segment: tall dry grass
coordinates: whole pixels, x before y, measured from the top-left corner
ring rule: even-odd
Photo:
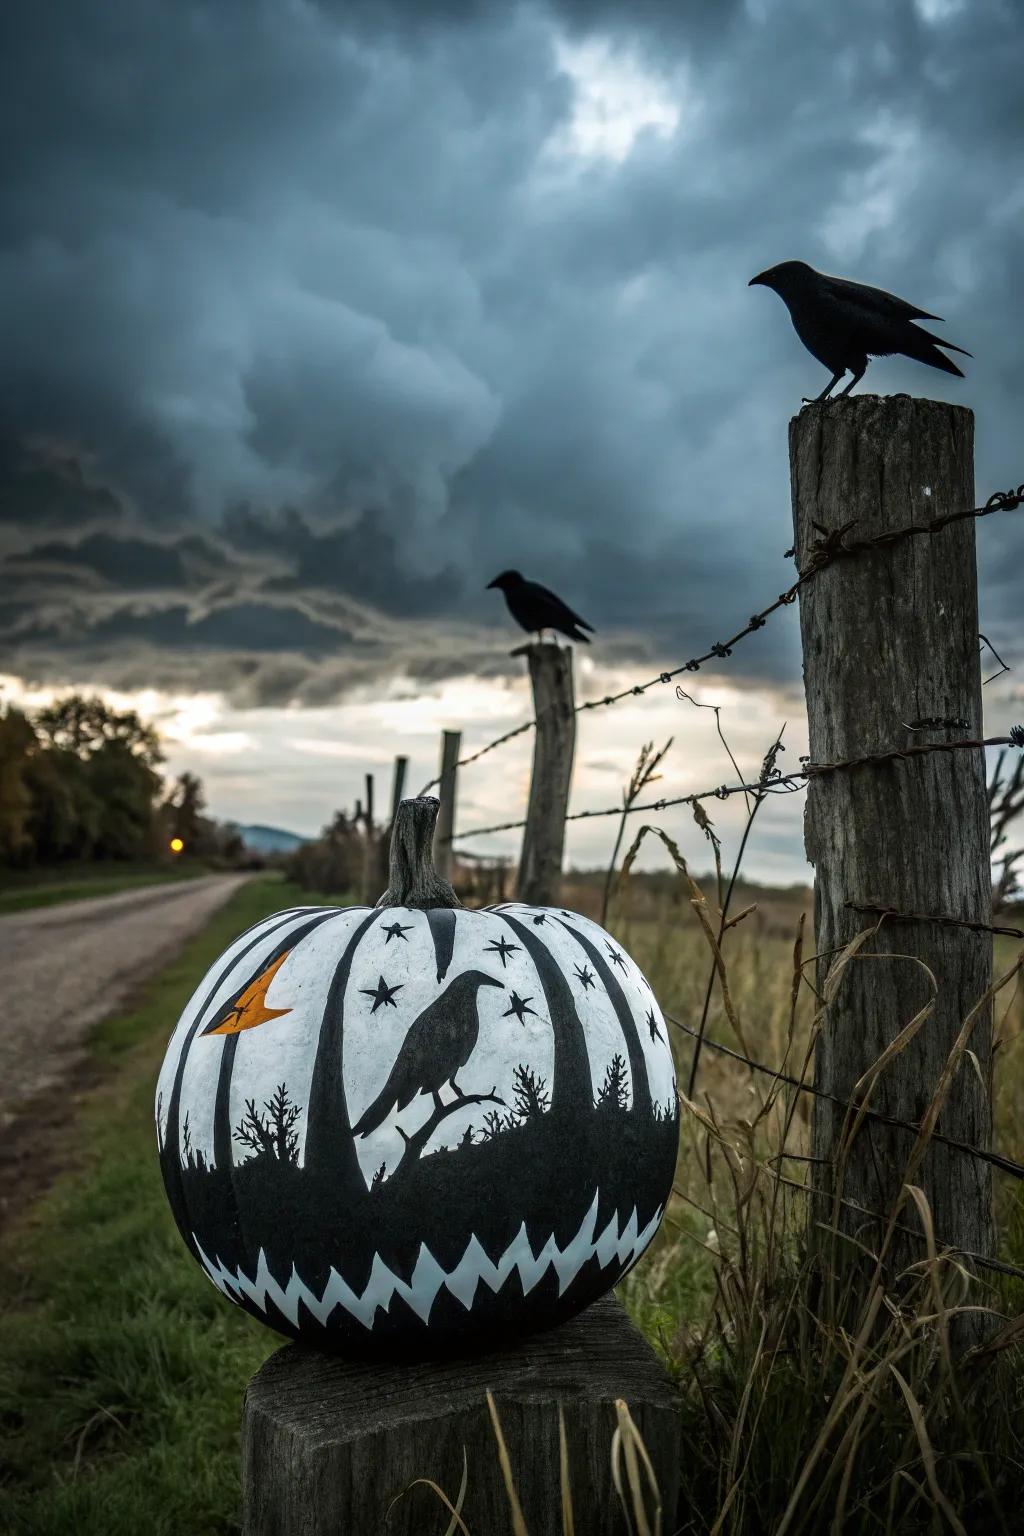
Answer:
[[[828,1219],[813,1225],[814,1165],[807,1161],[811,1098],[714,1050],[720,1042],[803,1081],[812,1079],[814,1043],[829,1003],[811,987],[813,947],[804,892],[750,904],[740,897],[723,929],[715,897],[699,889],[671,841],[663,838],[679,876],[675,893],[619,890],[610,925],[646,972],[667,1013],[693,1028],[702,1017],[710,967],[715,973],[696,1094],[683,1099],[681,1147],[673,1198],[654,1249],[620,1288],[629,1310],[663,1355],[680,1393],[682,1495],[678,1511],[656,1510],[640,1447],[624,1460],[617,1440],[624,1531],[744,1536],[1016,1532],[1024,1520],[1024,1283],[1008,1275],[972,1270],[960,1255],[938,1247],[925,1195],[915,1182],[941,1103],[966,1063],[965,1030],[908,1153],[903,1199],[871,1246]],[[997,941],[995,1146],[1024,1161],[1024,1012],[1019,985],[1021,958],[1009,941]],[[996,1176],[1001,1260],[1024,1269],[1024,1208],[1020,1185]],[[918,1258],[896,1271],[884,1262],[894,1234],[907,1224],[923,1231]],[[674,1031],[680,1082],[686,1084],[694,1039]],[[571,1490],[550,1491],[565,1532],[573,1531]],[[962,1352],[963,1323],[983,1317],[983,1342]],[[856,944],[835,960],[832,977],[860,959]],[[466,1530],[455,1499],[449,1535]],[[519,1536],[527,1530],[518,1511],[510,1528]]]
[[[743,882],[742,863],[752,825],[774,784],[781,735],[764,758],[734,866],[723,871],[721,845],[703,809],[693,816],[714,856],[714,874],[695,882],[675,842],[657,827],[643,827],[625,857],[618,882],[570,875],[562,900],[602,917],[643,969],[672,1021],[683,1114],[676,1184],[659,1239],[620,1289],[630,1312],[661,1352],[680,1389],[682,1497],[677,1511],[658,1509],[633,1427],[626,1484],[617,1469],[625,1532],[691,1536],[907,1536],[948,1531],[963,1535],[1024,1530],[1024,1278],[1024,1185],[996,1174],[996,1214],[1002,1272],[982,1269],[938,1244],[919,1176],[941,1107],[970,1062],[968,1018],[908,1148],[901,1198],[891,1212],[857,1214],[843,1198],[841,1170],[879,1080],[931,1011],[896,1026],[894,1041],[856,1087],[859,1109],[848,1114],[836,1188],[822,1201],[809,1152],[811,1095],[714,1049],[722,1044],[801,1083],[812,1082],[814,1046],[847,965],[872,962],[869,927],[833,961],[822,996],[815,991],[809,890],[766,893]],[[1024,1163],[1024,1009],[1019,981],[1024,955],[1011,940],[995,940],[996,984],[978,1006],[995,1005],[994,1146]],[[647,835],[661,839],[674,877],[629,879],[636,854]],[[622,798],[626,809],[664,756],[647,747]],[[565,1536],[572,1535],[571,1496],[564,1481],[551,1497]],[[515,1536],[526,1536],[506,1454],[503,1460]],[[914,1259],[898,1266],[892,1257],[908,1229],[917,1236]],[[468,1529],[451,1503],[448,1536]],[[622,1416],[612,1455],[622,1457]]]
[[[678,1531],[720,1533],[986,1532],[1019,1530],[1024,1497],[1024,1423],[1020,1414],[1024,1287],[1019,1280],[971,1269],[957,1253],[939,1250],[917,1175],[940,1107],[960,1070],[968,1070],[965,1027],[908,1155],[903,1199],[871,1246],[844,1232],[836,1219],[813,1224],[814,1165],[807,1161],[810,1097],[706,1049],[694,1099],[685,1099],[675,1197],[655,1251],[622,1288],[632,1313],[658,1343],[679,1384],[683,1420],[682,1495]],[[670,845],[694,920],[669,926],[620,919],[666,1010],[684,1022],[699,1017],[709,962],[718,975],[706,1036],[809,1081],[815,1040],[828,1011],[809,983],[805,920],[797,915],[789,942],[767,927],[780,919],[752,913],[716,943],[715,911]],[[1024,1154],[1021,958],[1002,943],[997,948],[996,1146],[1013,1158]],[[1002,1260],[1024,1267],[1021,1186],[1003,1180],[997,1190]],[[895,1233],[916,1216],[925,1235],[918,1258],[895,1273],[884,1263]],[[957,1347],[967,1321],[983,1317],[982,1342],[963,1355]],[[681,1082],[685,1081],[694,1041],[676,1033]],[[831,977],[861,959],[853,947],[835,960]]]

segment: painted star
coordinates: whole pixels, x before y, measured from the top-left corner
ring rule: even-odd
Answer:
[[[491,952],[500,956],[503,968],[505,968],[507,955],[518,951],[520,946],[510,944],[503,936],[499,940],[493,941],[486,947],[485,952]]]
[[[593,975],[585,965],[583,967],[575,966],[575,974],[586,991],[595,984]]]
[[[610,944],[606,946],[610,958],[613,964],[624,970],[625,968],[625,962],[621,953],[614,950]]]
[[[646,1022],[649,1029],[652,1041],[656,1039],[661,1041],[663,1037],[656,1021],[653,1008],[649,1012]]]
[[[397,938],[407,942],[405,935],[408,931],[412,931],[412,925],[404,926],[397,922],[389,925],[382,925],[382,930],[387,935],[386,942],[387,946],[392,940]]]
[[[360,989],[362,994],[373,998],[373,1005],[371,1009],[371,1014],[375,1014],[379,1007],[387,1005],[397,1008],[393,995],[405,984],[397,984],[393,986],[388,986],[383,977],[379,976],[377,987],[373,989]]]
[[[527,1006],[532,1000],[531,996],[520,998],[514,990],[511,994],[511,1006],[501,1017],[507,1017],[513,1014],[517,1017],[520,1023],[524,1023],[526,1013],[536,1016],[536,1011]]]

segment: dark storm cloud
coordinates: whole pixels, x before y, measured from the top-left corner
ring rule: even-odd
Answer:
[[[856,7],[757,0],[689,6],[585,0],[514,6],[462,0],[346,6],[322,0],[126,0],[96,8],[67,2],[6,18],[0,148],[7,161],[0,221],[0,408],[7,433],[45,439],[45,454],[0,453],[0,544],[18,612],[0,632],[0,664],[65,676],[70,665],[186,683],[201,652],[218,683],[256,698],[306,697],[407,668],[423,676],[506,666],[503,616],[481,589],[498,568],[515,564],[564,593],[599,629],[600,656],[669,664],[721,637],[790,579],[785,420],[802,395],[825,384],[770,295],[745,287],[751,273],[790,255],[893,289],[946,316],[950,335],[977,354],[964,385],[927,378],[909,362],[874,363],[868,387],[945,395],[978,409],[978,481],[984,492],[1022,476],[1016,450],[1024,375],[1015,317],[1023,274],[1019,8],[994,0],[873,0]],[[994,519],[983,534],[986,631],[1006,637],[1017,595],[1001,575],[1020,555],[1020,537]],[[678,109],[677,127],[602,140],[602,111],[644,113],[645,94]],[[793,635],[765,631],[747,663],[771,680],[793,674]]]
[[[316,528],[296,509],[288,509],[271,518],[247,508],[233,510],[224,521],[225,532],[238,547],[272,555],[290,570],[271,585],[280,592],[328,589],[355,595],[390,616],[416,618],[437,615],[456,605],[462,594],[462,579],[451,566],[431,576],[401,568],[397,536],[387,527],[382,513],[367,510],[348,525]]]
[[[54,542],[35,545],[25,552],[16,552],[10,556],[6,567],[15,581],[31,572],[45,576],[47,572],[95,577],[97,581],[127,590],[172,589],[187,587],[193,580],[212,579],[222,568],[218,550],[211,542],[196,536],[186,536],[171,544],[135,536],[119,537],[105,531],[89,535],[77,543]]]
[[[112,526],[124,521],[124,508],[120,499],[108,486],[92,481],[78,456],[55,445],[29,445],[0,434],[0,529],[9,540],[33,540],[40,530],[73,528],[82,529],[91,525]]]

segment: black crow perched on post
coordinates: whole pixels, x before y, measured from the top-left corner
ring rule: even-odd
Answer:
[[[964,349],[917,327],[910,322],[925,319],[941,319],[881,289],[820,273],[802,261],[785,261],[753,277],[748,286],[763,285],[775,290],[787,305],[798,336],[812,355],[833,372],[833,377],[814,403],[824,400],[848,369],[854,375],[836,399],[846,395],[865,373],[869,356],[904,355],[962,378],[962,371],[938,349],[942,347],[970,356]]]
[[[393,1109],[403,1110],[419,1092],[432,1094],[440,1107],[439,1089],[447,1081],[459,1099],[463,1096],[455,1080],[457,1072],[465,1065],[476,1046],[479,1033],[477,993],[481,985],[503,987],[504,983],[477,970],[469,970],[456,977],[439,997],[420,1013],[409,1028],[387,1081],[353,1128],[353,1135],[365,1137],[381,1125]]]
[[[511,615],[526,632],[541,635],[544,629],[557,630],[571,639],[590,643],[585,630],[593,631],[593,626],[581,618],[550,590],[539,584],[525,579],[518,571],[509,570],[502,573],[489,583],[488,587],[502,590]]]

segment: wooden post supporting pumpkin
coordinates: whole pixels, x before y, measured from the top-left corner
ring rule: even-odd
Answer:
[[[457,772],[457,762],[461,748],[461,732],[445,730],[442,735],[441,763],[438,796],[440,803],[434,847],[434,863],[438,873],[448,880],[452,877],[454,854],[452,839],[455,827]]]
[[[968,520],[829,566],[800,590],[800,615],[812,761],[835,761],[867,753],[982,734],[974,521]],[[826,774],[809,780],[805,827],[806,851],[814,867],[818,990],[824,989],[837,950],[878,920],[851,909],[850,902],[991,921],[989,851],[984,754],[981,750],[936,754]],[[807,407],[789,425],[797,567],[805,568],[821,532],[855,520],[852,537],[867,538],[974,504],[972,413],[962,407],[911,397],[861,396]],[[886,1065],[869,1097],[872,1107],[908,1122],[921,1122],[965,1020],[991,983],[992,937],[953,926],[886,920],[846,967],[824,1019],[816,1054],[816,1083],[842,1100],[861,1100],[877,1059],[934,995],[934,1008],[905,1049]],[[866,1119],[836,1167],[848,1114],[839,1105],[817,1097],[812,1107],[815,1182],[829,1193],[815,1215],[859,1235],[877,1250],[884,1225],[859,1214],[854,1205],[887,1215],[901,1196],[914,1134]],[[983,1255],[992,1252],[991,1182],[988,1165],[933,1143],[911,1181],[927,1193],[939,1242]],[[948,1136],[983,1148],[990,1135],[991,1009],[981,1008],[960,1059],[937,1128]],[[896,1232],[890,1246],[891,1270],[923,1257],[923,1244]],[[916,1207],[908,1198],[898,1220],[917,1229]]]
[[[293,1344],[279,1350],[255,1373],[246,1392],[242,1430],[243,1536],[380,1536],[432,1536],[450,1529],[450,1514],[432,1490],[416,1479],[433,1479],[455,1505],[465,1477],[461,1517],[473,1536],[498,1536],[513,1529],[486,1393],[492,1393],[525,1522],[531,1536],[562,1536],[558,1414],[563,1413],[575,1531],[583,1536],[620,1536],[629,1529],[612,1477],[612,1440],[620,1420],[615,1403],[624,1401],[650,1455],[659,1490],[661,1520],[641,1467],[640,1473],[650,1530],[675,1531],[680,1449],[675,1389],[657,1358],[614,1298],[604,1298],[572,1321],[499,1352],[430,1363],[368,1363],[348,1361]],[[627,1450],[618,1467],[628,1498],[630,1457]]]
[[[536,724],[530,793],[518,871],[516,894],[518,901],[537,905],[558,904],[564,855],[565,829],[574,754],[576,725],[572,649],[548,642],[537,642],[518,648],[513,654],[528,657]]]

